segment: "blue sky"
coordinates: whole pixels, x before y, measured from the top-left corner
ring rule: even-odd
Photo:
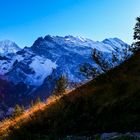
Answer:
[[[63,36],[68,35],[81,36],[93,39],[94,40],[103,40],[104,38],[117,37],[131,44],[133,33],[133,28],[135,24],[135,18],[140,15],[140,0],[0,0],[0,40],[7,39],[15,41],[18,45],[22,47],[27,46],[31,46],[34,41],[40,36],[44,36],[48,34],[55,35],[59,35]]]

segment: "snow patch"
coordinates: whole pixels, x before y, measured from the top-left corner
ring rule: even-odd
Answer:
[[[35,86],[36,85],[41,85],[47,76],[49,76],[52,72],[54,68],[55,70],[57,66],[56,63],[55,63],[48,59],[41,59],[43,58],[39,56],[35,56],[37,57],[34,57],[32,63],[30,64],[30,68],[31,68],[33,69],[35,73],[29,76],[31,77],[29,78],[33,79],[29,81],[32,82],[33,82]]]

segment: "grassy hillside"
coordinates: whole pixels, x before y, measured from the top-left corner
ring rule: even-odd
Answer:
[[[140,50],[134,56],[120,66],[112,70],[107,73],[102,75],[86,84],[69,93],[57,98],[52,102],[42,106],[34,111],[30,111],[25,113],[16,120],[9,120],[16,123],[8,125],[3,131],[0,130],[1,139],[12,140],[42,140],[53,139],[69,135],[91,135],[96,133],[105,132],[112,132],[116,131],[119,132],[123,132],[140,131]],[[6,122],[0,126],[3,126],[0,128],[5,128]],[[8,135],[8,137],[4,139],[4,135]]]

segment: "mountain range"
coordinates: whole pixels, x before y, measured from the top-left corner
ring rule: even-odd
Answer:
[[[107,72],[100,75],[94,79],[82,85],[68,93],[60,96],[50,98],[45,102],[39,103],[15,118],[6,120],[0,125],[0,138],[3,140],[23,140],[27,139],[34,140],[80,140],[78,139],[86,140],[90,139],[97,140],[99,139],[104,140],[139,140],[140,136],[140,110],[140,88],[139,84],[140,80],[140,50],[137,50],[130,58],[118,66],[112,69]],[[104,137],[101,137],[103,133]]]
[[[92,57],[92,53],[93,49],[95,49],[102,53],[102,57],[108,61],[111,66],[110,68],[114,67],[123,62],[122,57],[126,52],[123,50],[130,48],[128,44],[117,38],[106,39],[100,42],[98,41],[93,41],[89,39],[80,37],[67,36],[63,37],[46,35],[44,38],[40,37],[35,41],[31,47],[27,47],[21,48],[15,43],[11,41],[7,40],[0,42],[0,84],[1,82],[0,91],[0,101],[1,99],[0,108],[0,117],[2,118],[5,114],[9,114],[13,106],[18,103],[23,105],[28,106],[30,101],[35,99],[39,97],[43,100],[50,96],[55,86],[56,81],[61,75],[65,75],[68,79],[69,83],[69,86],[73,85],[82,84],[89,80],[80,70],[83,65],[88,63],[93,67],[98,69],[102,72],[99,65],[94,61]],[[113,52],[120,61],[114,64],[112,60],[112,56]]]

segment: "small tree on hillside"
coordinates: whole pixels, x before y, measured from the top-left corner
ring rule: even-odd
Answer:
[[[41,101],[40,97],[37,97],[36,101],[35,101],[34,105],[41,103]]]
[[[136,18],[136,22],[137,21],[135,26],[134,29],[134,37],[133,35],[135,42],[133,44],[133,50],[134,52],[140,48],[140,16]]]
[[[97,68],[92,66],[92,65],[88,63],[84,63],[80,68],[80,70],[84,76],[88,78],[89,79],[97,77],[100,73],[100,72]]]
[[[57,80],[55,88],[53,92],[54,95],[60,95],[64,93],[65,93],[66,89],[68,85],[68,81],[66,77],[62,75],[63,76],[59,76],[61,77]]]
[[[21,115],[24,111],[24,106],[21,106],[17,104],[14,109],[12,116],[15,117]]]
[[[90,78],[94,78],[101,74],[101,73],[106,72],[111,68],[111,66],[108,60],[106,60],[101,51],[100,51],[95,48],[94,50],[93,48],[92,54],[92,58],[94,62],[99,66],[97,67],[93,67],[91,64],[87,63],[83,64],[80,68],[80,70],[86,77],[90,79]],[[114,58],[114,61],[116,61],[115,59],[117,58]]]
[[[109,62],[105,59],[102,53],[103,52],[98,51],[97,49],[93,49],[93,51],[92,55],[93,61],[97,62],[95,63],[99,65],[103,72],[107,72],[110,68]]]
[[[105,59],[102,53],[103,52],[98,51],[97,49],[93,49],[92,57],[94,62],[95,60],[96,65],[97,63],[99,67],[100,65],[100,67],[103,72],[107,72],[110,68],[109,62]]]

